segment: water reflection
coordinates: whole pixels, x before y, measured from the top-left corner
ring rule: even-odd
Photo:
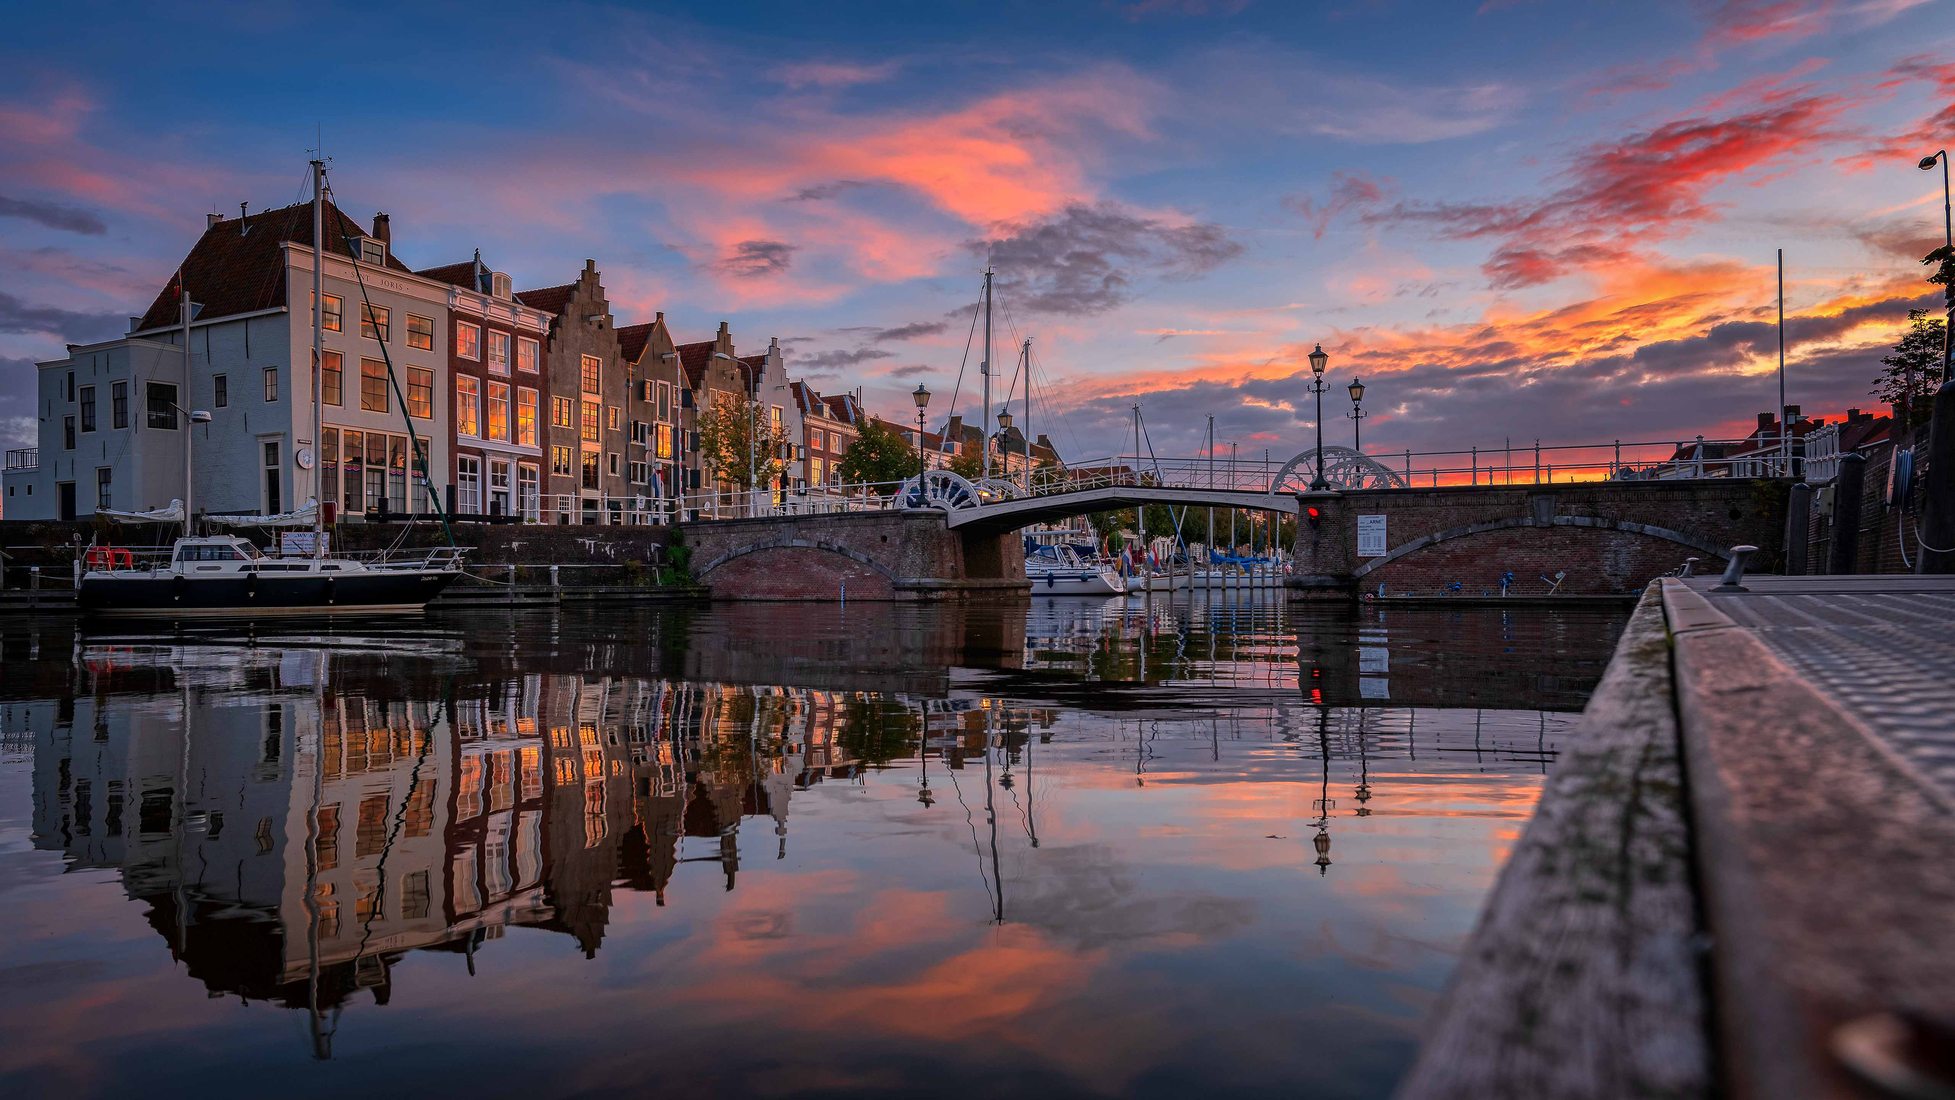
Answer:
[[[440,1066],[443,1084],[538,1092],[637,1091],[652,1080],[734,1093],[1039,1091],[1055,1094],[1298,1091],[1357,1096],[1384,1093],[1408,1059],[1418,1024],[1621,621],[1609,615],[1286,611],[1279,605],[1044,604],[975,609],[741,607],[452,618],[413,625],[337,626],[324,636],[217,628],[182,636],[79,636],[60,622],[0,627],[9,673],[0,712],[9,750],[0,772],[0,975],[64,974],[53,987],[0,982],[0,1082],[94,1093],[167,1078],[204,1091],[246,1044],[286,1091],[326,1092]],[[454,1045],[466,1035],[529,1052],[536,1066],[473,1062]],[[174,1007],[137,1023],[109,1007],[134,996]],[[261,1001],[307,1021],[302,1042],[267,1022]],[[118,1058],[85,1055],[72,1030],[85,1020]],[[61,856],[61,878],[16,840]],[[128,939],[129,913],[140,913],[151,947]],[[214,1001],[183,1001],[185,977]]]

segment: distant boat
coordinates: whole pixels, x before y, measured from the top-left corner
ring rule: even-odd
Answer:
[[[1126,591],[1126,584],[1118,572],[1111,568],[1086,561],[1070,545],[1060,544],[1037,545],[1027,552],[1026,571],[1033,595],[1072,596],[1107,596],[1120,595]]]

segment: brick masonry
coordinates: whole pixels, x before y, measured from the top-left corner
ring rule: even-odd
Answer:
[[[1566,570],[1565,594],[1632,594],[1692,556],[1704,559],[1699,569],[1721,568],[1727,547],[1745,542],[1762,548],[1752,567],[1765,571],[1776,569],[1782,557],[1786,486],[1779,482],[1717,479],[1686,482],[1609,482],[1498,488],[1449,487],[1424,490],[1371,490],[1306,497],[1321,512],[1320,522],[1299,524],[1291,594],[1301,598],[1374,592],[1382,582],[1388,595],[1444,595],[1458,582],[1461,594],[1498,593],[1501,575],[1515,573],[1514,595],[1541,594],[1548,586],[1540,577]],[[1386,515],[1388,554],[1378,559],[1357,556],[1357,516]]]
[[[683,527],[695,578],[719,598],[835,600],[846,583],[848,599],[939,600],[981,593],[1024,593],[1027,589],[1017,534],[969,536],[948,530],[942,513],[892,511],[699,522]]]
[[[1893,448],[1883,446],[1865,449],[1866,463],[1854,573],[1902,574],[1912,572],[1911,562],[1918,557],[1914,530],[1920,522],[1926,499],[1924,481],[1918,470],[1905,509],[1887,503]],[[1820,575],[1826,573],[1835,527],[1833,517],[1822,513],[1817,494],[1809,516],[1807,574]],[[1917,457],[1926,454],[1929,433],[1925,424],[1918,429],[1913,443]]]

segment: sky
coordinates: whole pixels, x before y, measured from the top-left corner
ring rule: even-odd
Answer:
[[[1448,0],[1090,0],[1082,3],[296,4],[99,5],[16,5],[0,53],[0,441],[34,442],[33,362],[124,332],[202,231],[205,215],[302,201],[311,150],[323,144],[341,206],[361,220],[389,212],[397,255],[417,269],[483,255],[521,289],[567,282],[595,258],[620,325],[665,313],[678,341],[707,339],[725,319],[744,355],[780,337],[793,374],[830,393],[861,387],[872,411],[908,423],[916,384],[933,391],[932,418],[978,415],[974,309],[986,264],[996,268],[997,397],[1008,387],[1020,339],[1033,339],[1033,426],[1073,461],[1129,450],[1136,403],[1159,455],[1197,455],[1213,415],[1217,450],[1282,462],[1314,439],[1306,354],[1319,342],[1329,357],[1325,443],[1349,443],[1347,382],[1366,383],[1365,449],[1387,451],[1741,435],[1777,397],[1776,250],[1784,248],[1788,401],[1828,418],[1860,406],[1910,307],[1936,304],[1918,259],[1941,241],[1941,178],[1914,165],[1955,133],[1955,0]]]

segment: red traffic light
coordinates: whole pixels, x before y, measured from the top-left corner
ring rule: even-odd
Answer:
[[[1321,518],[1320,510],[1315,506],[1306,506],[1305,513],[1308,520],[1313,526],[1318,524]]]

